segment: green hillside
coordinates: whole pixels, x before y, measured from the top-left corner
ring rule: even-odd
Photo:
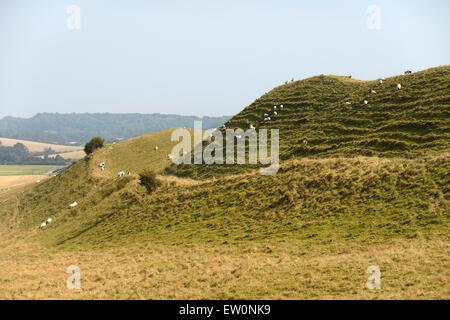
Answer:
[[[136,270],[148,276],[142,280],[130,279],[132,286],[125,297],[154,298],[241,298],[356,297],[360,298],[425,297],[448,298],[446,269],[448,265],[448,232],[450,225],[450,136],[450,67],[440,67],[411,75],[386,79],[381,87],[376,81],[366,82],[331,76],[320,76],[280,86],[259,99],[229,121],[227,127],[246,127],[252,124],[258,127],[280,128],[282,166],[275,176],[261,176],[253,167],[193,165],[173,166],[166,157],[175,143],[170,141],[171,130],[147,135],[110,145],[75,163],[62,174],[26,189],[15,197],[1,198],[0,221],[10,245],[19,234],[30,243],[60,255],[92,254],[90,261],[82,260],[93,268],[98,264],[100,274],[106,266],[98,255],[107,254],[116,263],[133,258],[118,273],[125,277]],[[366,267],[374,263],[382,265],[387,287],[380,293],[368,294],[364,287]],[[161,186],[150,195],[138,182],[138,173],[150,168],[160,174]],[[270,123],[261,123],[262,114],[281,104],[285,106]],[[125,284],[116,278],[117,284],[112,292],[106,283],[102,290],[115,297],[124,297],[118,290]],[[55,221],[44,231],[38,231],[39,223],[51,216]],[[86,281],[94,286],[83,294],[95,296],[97,278],[92,276]],[[118,171],[131,172],[122,178],[116,176]],[[98,163],[106,162],[106,171],[99,170]],[[166,292],[161,283],[171,285],[172,291]],[[147,285],[137,294],[140,280]],[[69,203],[78,202],[76,209],[69,209]],[[370,102],[366,106],[360,102],[365,98]],[[152,266],[151,272],[144,268],[147,263]],[[397,82],[402,84],[401,91],[396,88]],[[180,178],[169,174],[174,171]]]
[[[275,88],[255,101],[225,124],[227,128],[240,128],[247,130],[251,124],[257,128],[274,128],[280,131],[280,156],[282,160],[298,157],[374,156],[385,157],[415,157],[439,153],[450,149],[450,66],[444,66],[406,75],[387,78],[380,85],[379,80],[369,81],[350,80],[346,77],[330,76],[322,75],[299,81],[289,83]],[[244,166],[180,166],[177,171],[180,176],[203,177],[244,171]],[[264,114],[268,114],[272,120],[264,122]],[[401,90],[397,89],[397,84],[401,84]],[[363,104],[366,99],[368,104]],[[274,115],[275,110],[279,115]]]

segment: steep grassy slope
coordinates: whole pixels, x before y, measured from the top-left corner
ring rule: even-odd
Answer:
[[[277,175],[269,177],[251,174],[213,180],[190,186],[167,183],[151,195],[146,195],[144,189],[138,185],[136,177],[108,180],[101,180],[87,176],[87,162],[76,163],[66,174],[46,182],[23,195],[21,211],[24,217],[25,226],[37,226],[40,221],[54,215],[57,222],[39,237],[52,245],[62,245],[71,247],[120,245],[143,242],[180,244],[205,242],[218,244],[260,241],[315,238],[319,241],[354,239],[365,240],[428,236],[435,234],[443,236],[447,233],[450,193],[450,155],[443,156],[419,160],[368,158],[307,160],[291,161],[285,164]],[[76,210],[68,210],[67,205],[76,199],[80,205]]]
[[[284,160],[295,157],[366,156],[397,157],[411,157],[441,153],[450,149],[450,65],[431,69],[409,75],[405,75],[388,78],[381,84],[377,81],[360,81],[334,76],[318,76],[280,86],[265,94],[227,122],[225,127],[248,129],[251,124],[258,128],[280,129],[280,157]],[[200,177],[241,172],[247,168],[242,166],[200,166],[179,166],[177,172],[180,176]],[[264,114],[270,115],[271,121],[264,121]],[[402,86],[401,90],[397,89],[399,82]],[[367,106],[363,100],[368,100]],[[279,115],[273,115],[275,110]]]
[[[174,129],[168,129],[160,132],[148,134],[127,140],[114,144],[109,145],[93,154],[90,167],[92,175],[98,177],[106,177],[110,178],[115,177],[118,172],[123,171],[127,173],[138,174],[146,169],[150,169],[159,172],[171,163],[168,157],[172,150],[173,146],[179,142],[171,142],[171,134]],[[99,170],[98,165],[101,162],[105,162],[105,171]],[[191,128],[189,132],[194,132]]]

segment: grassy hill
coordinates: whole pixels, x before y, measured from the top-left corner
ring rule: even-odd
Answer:
[[[388,78],[381,85],[378,80],[370,81],[360,81],[343,77],[322,75],[299,81],[289,83],[275,88],[255,101],[225,124],[227,128],[237,128],[248,129],[251,124],[257,128],[280,129],[280,157],[284,160],[300,157],[343,157],[362,156],[397,157],[415,157],[449,151],[450,144],[450,66],[444,66],[415,73]],[[247,168],[242,166],[180,166],[177,171],[180,176],[200,177],[241,172]],[[271,121],[264,121],[264,114],[271,115]],[[278,115],[273,115],[275,105]],[[397,90],[397,84],[401,84],[402,88]]]
[[[448,298],[448,240],[450,204],[449,91],[449,67],[440,67],[411,75],[387,79],[380,88],[374,82],[364,82],[332,76],[321,76],[277,87],[227,122],[227,127],[266,126],[280,129],[282,163],[280,171],[275,176],[263,176],[249,167],[230,166],[214,167],[203,165],[177,167],[176,173],[197,179],[160,175],[161,186],[150,195],[138,182],[138,173],[147,168],[163,174],[169,162],[166,157],[175,143],[170,141],[171,130],[139,137],[107,146],[73,165],[63,174],[23,190],[19,195],[7,194],[0,196],[1,256],[12,258],[0,262],[1,270],[11,270],[4,291],[19,297],[38,296],[93,298],[276,298]],[[82,293],[66,292],[59,281],[58,269],[73,263],[79,263],[86,274]],[[381,265],[383,277],[383,291],[369,292],[365,287],[367,266]],[[261,113],[268,112],[274,105],[284,104],[283,111],[268,124],[260,123]],[[50,216],[55,222],[44,231],[38,231],[37,225]],[[121,170],[132,173],[120,179],[115,175]],[[34,279],[41,269],[47,270],[46,277]],[[106,171],[100,171],[97,164],[106,161]],[[67,208],[72,201],[80,203],[76,209]],[[402,83],[402,91],[395,88],[397,82]],[[369,104],[361,105],[361,99],[369,99]],[[309,141],[307,147],[301,143],[305,138]],[[378,92],[370,96],[372,87]]]

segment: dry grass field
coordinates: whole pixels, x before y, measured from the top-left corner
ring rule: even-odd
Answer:
[[[30,152],[34,153],[38,152],[42,152],[46,149],[50,148],[54,151],[61,155],[63,158],[78,159],[82,158],[84,156],[83,147],[77,146],[72,146],[51,144],[25,140],[12,139],[0,137],[1,144],[4,146],[13,146],[18,143],[22,143],[27,147]]]
[[[84,157],[85,156],[85,152],[82,150],[78,150],[80,151],[73,151],[61,153],[58,153],[53,155],[49,155],[49,158],[53,158],[57,156],[58,155],[62,157],[64,159],[80,159]]]
[[[236,245],[196,245],[178,246],[146,244],[99,250],[57,250],[41,246],[32,241],[32,235],[21,234],[21,239],[1,237],[0,258],[0,299],[7,299],[397,299],[414,298],[419,299],[450,298],[448,283],[450,262],[447,254],[450,249],[448,241],[419,239],[397,240],[377,244],[365,243],[315,244],[311,241],[294,243],[272,242]],[[366,271],[369,265],[378,265],[382,273],[382,290],[367,290],[366,283],[368,275]],[[70,265],[79,265],[81,273],[81,290],[69,290],[65,284],[69,274],[65,272]]]
[[[21,175],[17,176],[0,176],[0,191],[2,190],[19,187],[33,183],[37,183],[37,181],[44,181],[44,179],[48,178],[48,175]]]

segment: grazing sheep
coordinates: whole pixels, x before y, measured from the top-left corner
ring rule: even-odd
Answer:
[[[368,103],[368,101],[366,100],[364,100],[364,104],[367,105]]]
[[[47,224],[46,223],[45,221],[41,223],[39,227],[42,231],[43,230],[45,229]]]
[[[69,208],[71,209],[75,208],[78,204],[76,201],[72,203],[69,205]]]
[[[351,102],[345,102],[346,105],[351,105]]]
[[[272,119],[269,117],[268,117],[264,120],[269,121]]]
[[[36,183],[40,183],[40,180],[36,180]]]
[[[376,91],[372,89],[371,92],[372,94],[376,94],[377,92]]]
[[[381,84],[383,84],[384,80],[383,82],[383,79],[380,79],[379,82]]]
[[[308,145],[308,141],[305,139],[301,142],[305,145]]]
[[[167,160],[172,160],[172,155],[170,154],[168,154],[167,158],[169,159]]]
[[[268,117],[268,114],[266,113],[264,113],[264,117]]]
[[[283,109],[285,107],[282,105],[280,105],[280,108]]]
[[[160,148],[157,146],[156,145],[154,149],[157,150]]]
[[[51,224],[53,220],[51,219],[53,218],[48,218],[46,221],[47,224]]]
[[[273,108],[273,109],[277,109],[277,108],[276,104]]]
[[[125,176],[125,172],[121,171],[122,172],[118,172],[117,175],[119,177],[124,177]]]
[[[402,87],[400,83],[397,84],[397,89],[399,89],[399,91]]]
[[[278,114],[275,110],[273,114],[275,115],[279,115]]]

